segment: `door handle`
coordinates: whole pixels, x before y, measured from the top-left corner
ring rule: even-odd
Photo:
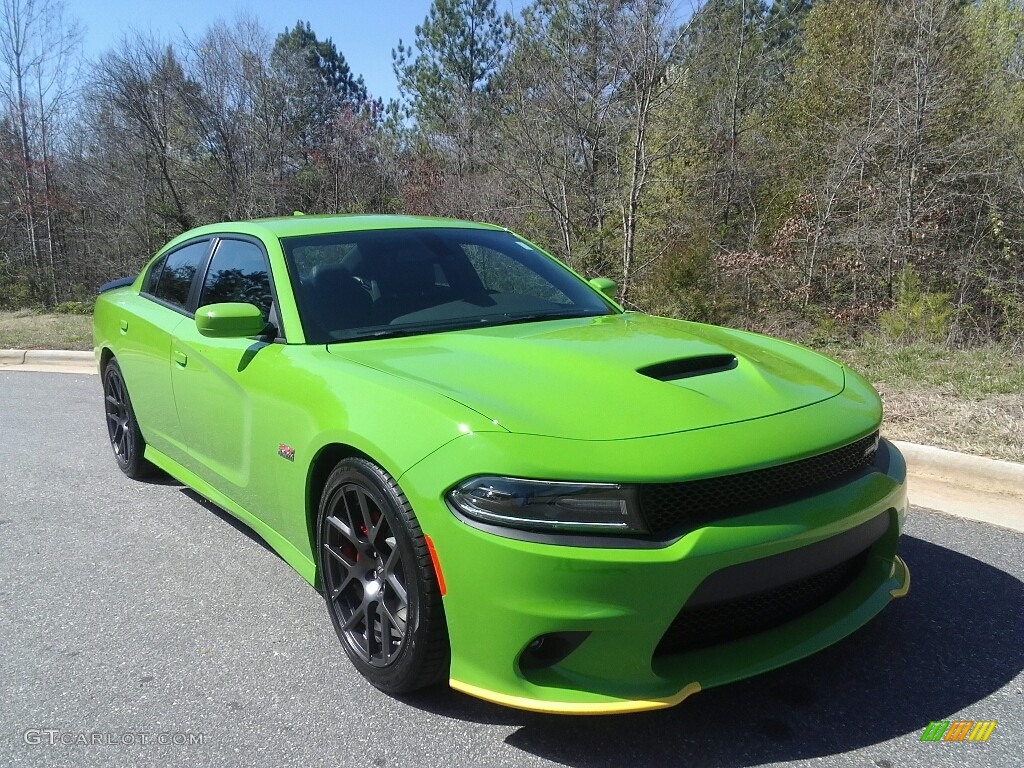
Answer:
[[[181,367],[186,367],[188,359],[186,354],[179,350],[174,350],[173,355],[174,362]]]
[[[123,334],[127,333],[128,327],[128,319],[121,319],[119,324],[120,328],[120,332]]]

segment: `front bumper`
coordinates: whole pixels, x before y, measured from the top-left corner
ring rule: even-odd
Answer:
[[[469,440],[456,450],[441,450],[406,473],[400,481],[435,549],[448,591],[444,599],[452,650],[450,683],[453,688],[503,705],[544,712],[590,714],[640,711],[671,706],[699,690],[745,678],[790,663],[833,644],[870,620],[893,598],[906,593],[910,573],[897,555],[898,537],[907,506],[904,462],[896,449],[882,441],[889,454],[888,466],[814,497],[721,521],[693,530],[667,546],[651,548],[599,548],[528,542],[481,531],[456,518],[445,506],[437,478],[454,478],[454,465],[465,475],[495,471],[494,457]],[[660,642],[684,605],[708,577],[739,565],[793,552],[868,524],[880,520],[879,534],[863,552],[855,575],[832,597],[797,618],[757,634],[678,653],[656,653]],[[544,634],[587,633],[580,645],[558,662],[542,668],[523,669],[519,662],[530,643]],[[570,463],[594,467],[609,460],[587,450],[606,451],[581,447]],[[488,440],[518,441],[529,457],[528,443],[543,439],[508,435]]]

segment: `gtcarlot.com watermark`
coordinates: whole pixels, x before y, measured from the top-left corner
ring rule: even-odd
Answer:
[[[34,728],[24,731],[23,740],[26,745],[67,746],[147,746],[152,745],[193,746],[206,744],[208,737],[206,733],[185,731],[176,732],[128,731],[117,732],[105,731],[67,731],[45,728]]]

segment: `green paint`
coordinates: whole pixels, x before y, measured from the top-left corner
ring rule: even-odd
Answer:
[[[164,250],[200,236],[243,235],[263,244],[286,340],[255,340],[253,306],[224,303],[192,313],[169,308],[140,293],[146,272],[132,286],[103,293],[95,305],[96,354],[113,353],[121,365],[152,461],[247,523],[311,584],[316,581],[312,520],[318,503],[308,492],[318,458],[340,446],[369,456],[398,480],[436,551],[447,585],[445,604],[452,649],[451,678],[469,686],[536,702],[595,704],[670,698],[691,682],[708,688],[787,664],[840,640],[879,612],[908,577],[895,555],[902,516],[906,511],[905,466],[894,448],[890,467],[816,496],[705,525],[662,547],[572,547],[566,542],[534,543],[485,532],[458,519],[446,505],[445,493],[477,474],[582,482],[629,483],[679,481],[748,471],[815,455],[847,444],[879,429],[882,405],[867,381],[841,365],[794,344],[739,331],[625,312],[607,298],[606,285],[588,282],[552,259],[550,264],[583,295],[592,316],[518,322],[328,344],[306,344],[320,330],[305,327],[281,239],[368,230],[468,230],[515,238],[496,227],[448,220],[407,217],[313,215],[205,226],[174,239]],[[846,591],[817,611],[760,636],[676,656],[652,659],[659,638],[700,581],[718,569],[812,544],[887,512],[891,529],[872,547],[864,572]],[[534,636],[560,631],[591,633],[562,663],[525,675],[516,659]],[[640,368],[701,355],[736,357],[735,367],[705,376],[661,380],[637,373]],[[294,448],[294,461],[281,461],[279,446]],[[530,258],[550,258],[522,243]]]

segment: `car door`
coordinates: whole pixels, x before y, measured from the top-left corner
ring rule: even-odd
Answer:
[[[188,467],[235,502],[256,514],[260,483],[253,475],[254,433],[263,431],[262,422],[274,409],[273,401],[265,395],[265,386],[284,346],[283,334],[275,338],[211,338],[200,335],[194,321],[178,325],[172,341],[171,379],[178,416],[189,453]],[[197,312],[205,305],[226,302],[247,302],[259,305],[265,319],[279,326],[273,311],[274,289],[266,253],[259,241],[241,236],[225,236],[217,239],[198,293]]]
[[[209,237],[187,242],[163,255],[152,264],[143,281],[141,292],[122,307],[123,314],[119,317],[120,339],[115,351],[132,400],[132,405],[146,441],[156,449],[178,461],[185,457],[186,450],[173,396],[171,380],[171,337],[180,324],[193,324],[189,308],[195,276],[200,267],[206,260],[211,243]]]

